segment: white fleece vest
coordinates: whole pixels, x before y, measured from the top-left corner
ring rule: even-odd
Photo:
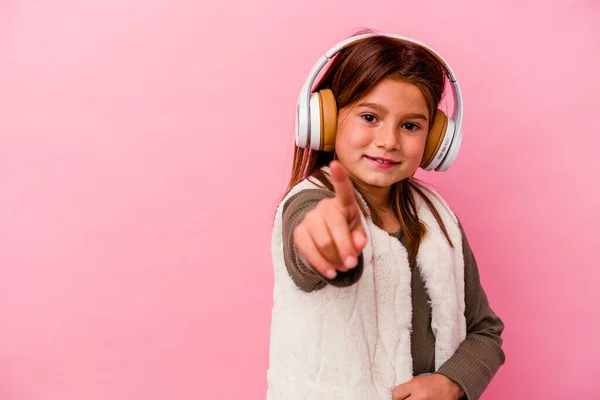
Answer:
[[[411,275],[407,251],[400,241],[378,227],[369,219],[362,218],[368,240],[363,252],[364,271],[358,282],[348,287],[340,288],[329,285],[307,294],[297,287],[287,272],[284,262],[282,235],[282,207],[288,198],[302,189],[320,188],[313,183],[305,180],[295,187],[278,206],[275,219],[272,240],[272,254],[274,270],[274,302],[272,317],[267,399],[330,400],[352,399],[363,400],[390,399],[393,388],[412,379],[411,332],[412,312]],[[437,197],[429,196],[442,218],[455,248],[449,246],[435,218],[423,201],[415,195],[420,219],[429,227],[417,256],[417,263],[431,301],[432,315],[432,329],[435,336],[435,363],[436,369],[452,356],[466,335],[466,323],[464,313],[464,263],[462,251],[462,236],[455,216],[447,205]]]

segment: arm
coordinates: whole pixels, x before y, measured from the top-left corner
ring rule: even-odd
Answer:
[[[471,400],[478,400],[498,370],[505,363],[505,355],[502,349],[502,342],[501,335],[504,329],[504,325],[502,321],[493,311],[490,306],[485,292],[481,284],[476,260],[462,227],[463,239],[463,251],[465,263],[465,314],[467,325],[467,336],[456,352],[447,362],[442,365],[437,373],[447,376],[461,387],[465,394],[464,398]]]
[[[327,284],[340,287],[349,286],[357,282],[362,274],[363,269],[362,258],[362,254],[358,259],[358,265],[354,268],[346,272],[338,272],[334,279],[328,279],[319,273],[308,264],[297,249],[294,240],[293,231],[302,221],[305,215],[317,205],[322,199],[335,197],[334,193],[324,189],[307,189],[299,192],[289,198],[283,206],[283,236],[285,265],[292,279],[301,290],[309,292],[323,288]]]

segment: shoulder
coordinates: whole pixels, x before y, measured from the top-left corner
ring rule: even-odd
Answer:
[[[314,207],[317,203],[326,198],[331,198],[335,196],[334,192],[330,190],[317,179],[312,177],[303,180],[293,187],[280,203],[280,206],[283,214],[293,213],[298,210],[310,208]]]
[[[335,195],[330,191],[326,189],[318,188],[307,188],[301,190],[290,196],[284,201],[282,205],[283,209],[283,213],[285,213],[300,207],[304,207],[312,205],[317,203],[322,200],[326,198],[331,198]]]

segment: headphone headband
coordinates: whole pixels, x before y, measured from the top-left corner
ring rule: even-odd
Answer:
[[[458,82],[452,69],[442,56],[430,47],[425,44],[414,39],[399,35],[383,33],[367,33],[348,38],[338,43],[328,50],[324,55],[320,57],[311,70],[307,78],[300,91],[297,103],[297,115],[302,119],[302,114],[301,110],[309,110],[312,87],[319,73],[324,67],[338,52],[352,44],[369,37],[379,36],[391,38],[416,44],[420,46],[426,50],[438,60],[443,66],[447,77],[453,88],[453,102],[452,119],[454,122],[454,132],[456,132],[452,140],[453,143],[446,143],[446,148],[451,149],[448,153],[455,153],[449,154],[442,148],[440,155],[444,157],[437,162],[436,166],[444,162],[447,157],[455,158],[462,139],[462,129],[463,109],[462,94]],[[298,120],[298,117],[296,120],[296,143],[300,143],[303,139],[299,137],[299,130],[305,128],[311,130],[309,121]],[[300,128],[299,124],[304,124]]]

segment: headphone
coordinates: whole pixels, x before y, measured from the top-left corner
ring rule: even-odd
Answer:
[[[379,33],[367,33],[349,38],[337,44],[325,53],[315,64],[301,89],[297,102],[295,126],[296,146],[303,148],[309,148],[313,150],[330,152],[334,151],[337,126],[337,104],[331,89],[324,89],[312,94],[312,86],[318,74],[323,68],[339,51],[352,44],[369,37],[376,36],[382,36],[413,43],[421,46],[442,63],[453,89],[453,96],[454,104],[452,117],[448,118],[444,112],[438,108],[432,125],[428,135],[422,162],[420,167],[426,170],[446,171],[454,162],[458,154],[462,141],[462,129],[463,107],[461,91],[452,69],[440,55],[427,45],[410,38],[398,35]]]

